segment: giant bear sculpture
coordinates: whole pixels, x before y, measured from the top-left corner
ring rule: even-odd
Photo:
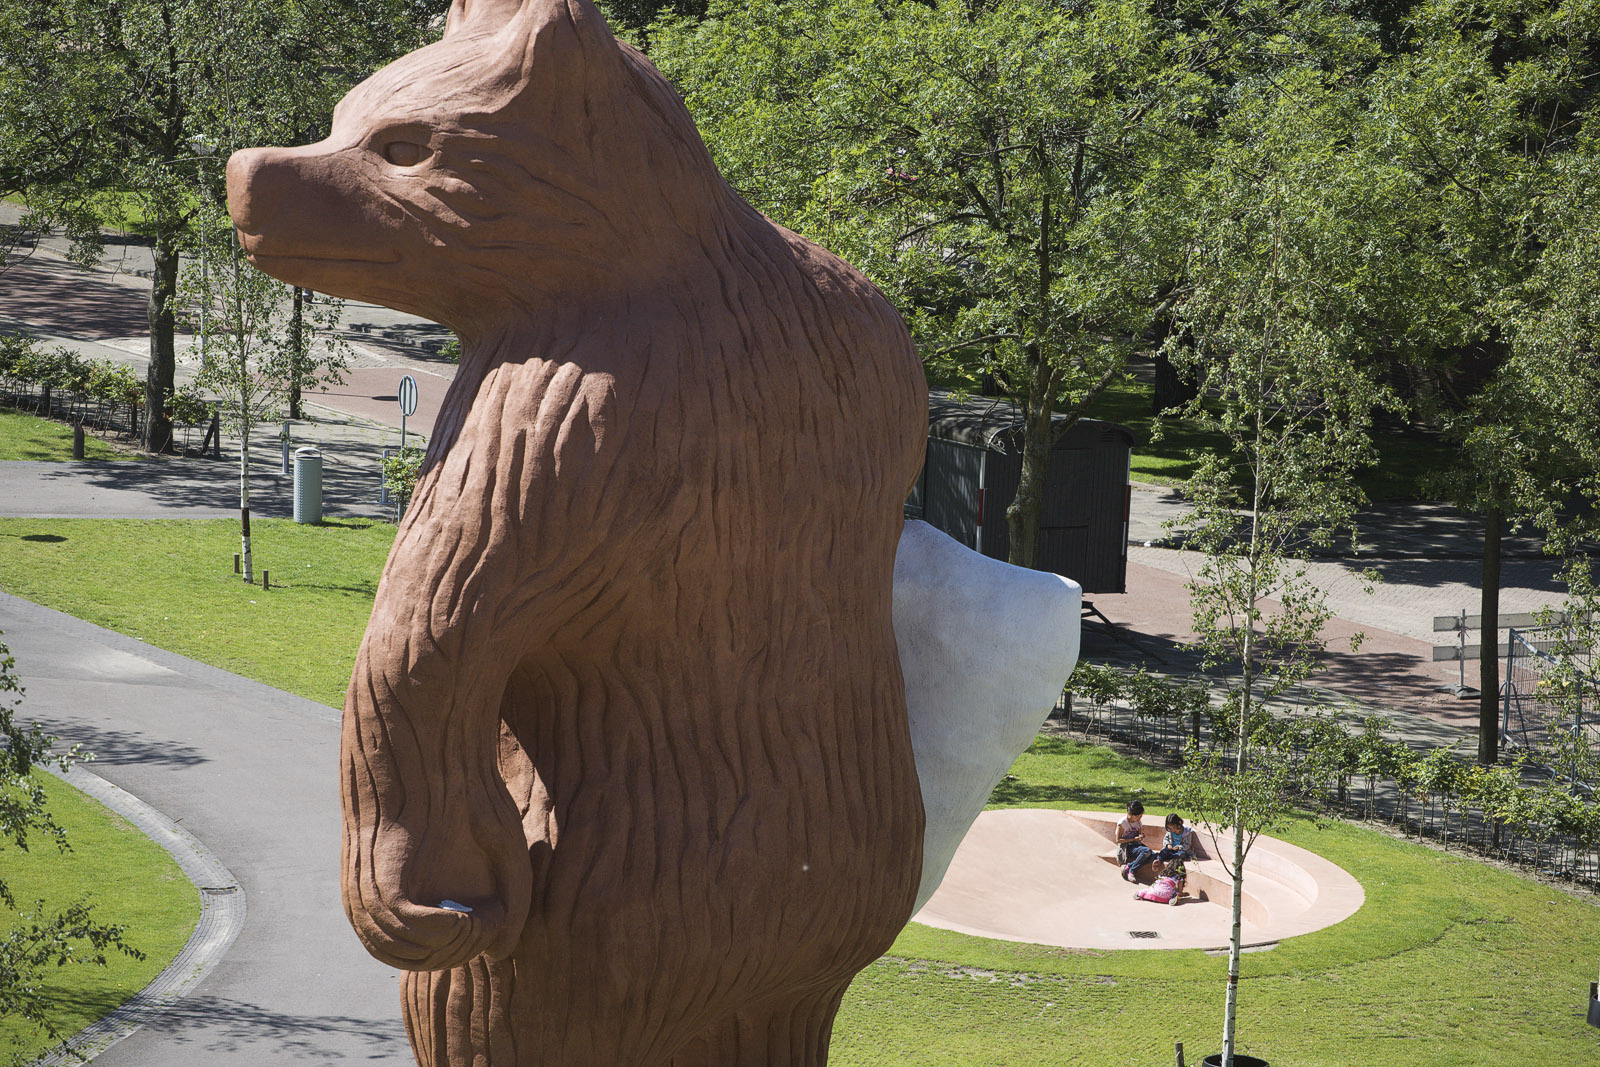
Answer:
[[[817,1063],[825,1059],[832,1018],[849,979],[886,948],[910,914],[920,877],[923,821],[891,618],[891,583],[903,500],[920,463],[926,420],[924,377],[899,315],[853,268],[753,211],[721,181],[676,93],[637,52],[615,40],[588,0],[455,0],[443,39],[372,75],[338,105],[329,138],[306,148],[244,150],[228,162],[229,205],[245,252],[271,274],[321,291],[380,302],[448,324],[462,339],[462,360],[384,574],[347,698],[342,746],[345,908],[362,941],[377,958],[405,970],[403,1010],[421,1064]]]
[[[302,148],[244,150],[228,162],[229,203],[242,246],[255,264],[286,281],[427,316],[457,331],[463,356],[384,574],[347,698],[342,745],[343,893],[349,919],[373,956],[404,970],[403,1009],[415,1056],[424,1066],[810,1064],[825,1062],[833,1017],[852,975],[881,953],[935,884],[990,787],[1029,738],[1076,657],[1077,587],[1051,576],[1005,574],[927,528],[902,530],[901,505],[922,458],[927,406],[923,375],[899,315],[853,268],[748,208],[718,176],[679,98],[640,54],[614,39],[589,0],[454,0],[443,39],[377,72],[340,102],[328,139]],[[1002,631],[1016,635],[1010,658],[973,672],[970,651]],[[909,719],[896,646],[896,627],[925,684]],[[995,627],[1019,605],[1045,627]],[[996,671],[1042,668],[1031,688]]]

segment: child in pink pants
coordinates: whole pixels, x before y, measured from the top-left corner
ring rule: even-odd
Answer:
[[[1176,905],[1183,891],[1186,875],[1181,861],[1173,860],[1166,863],[1160,874],[1149,888],[1137,890],[1133,894],[1135,898],[1164,904]]]

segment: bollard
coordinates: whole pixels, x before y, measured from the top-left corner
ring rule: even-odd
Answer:
[[[269,589],[269,571],[264,568],[262,572],[262,589],[265,590]]]
[[[234,574],[241,574],[241,555],[237,553],[234,556]]]
[[[383,448],[380,453],[380,483],[379,487],[380,491],[378,501],[379,505],[387,505],[391,503],[389,496],[387,480],[383,475],[384,465],[390,457],[397,451],[391,448]]]
[[[322,458],[319,451],[312,447],[300,447],[295,454],[293,510],[294,522],[301,524],[316,524],[322,522]]]
[[[82,420],[74,422],[73,441],[73,460],[84,460],[85,448],[85,437]]]

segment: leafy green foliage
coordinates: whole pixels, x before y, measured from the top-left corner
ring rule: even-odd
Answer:
[[[73,913],[92,903],[88,916],[114,916],[127,942],[137,946],[143,955],[138,959],[104,945],[104,966],[92,941],[68,941],[75,966],[48,963],[33,972],[28,995],[45,1006],[49,1028],[40,1027],[20,1014],[0,1011],[0,1063],[10,1062],[4,1049],[26,1064],[60,1040],[50,1034],[72,1034],[109,1012],[146,985],[182,950],[200,912],[199,895],[169,855],[141,832],[65,782],[36,770],[51,816],[64,828],[73,848],[65,853],[52,848],[7,849],[2,862],[16,899],[26,904],[23,912],[0,912],[0,938],[11,937],[10,957],[15,962],[30,952],[23,937],[11,933],[19,928],[48,927],[55,916],[66,916],[56,932],[69,932],[77,926]]]
[[[248,263],[231,230],[213,208],[207,211],[202,228],[202,260],[184,273],[182,291],[192,312],[201,352],[201,363],[193,384],[218,396],[220,414],[240,438],[239,484],[240,488],[242,577],[247,584],[253,581],[254,569],[249,513],[250,501],[249,455],[254,427],[293,408],[300,391],[326,381],[341,382],[349,345],[332,333],[342,312],[343,302],[332,299],[306,305],[284,285]]]
[[[54,763],[64,770],[77,756],[77,751],[53,757],[50,750],[56,739],[46,734],[37,724],[25,727],[15,719],[23,693],[15,674],[15,662],[7,646],[0,642],[0,738],[5,742],[0,754],[0,836],[19,848],[28,849],[30,833],[36,833],[58,848],[65,848],[65,835],[46,809],[43,789],[31,775],[35,764]],[[0,876],[0,903],[15,909],[15,901],[4,879]]]
[[[35,224],[60,223],[77,239],[76,256],[87,261],[97,256],[107,194],[130,202],[138,231],[153,238],[150,369],[146,395],[145,447],[158,451],[170,445],[171,427],[163,404],[174,388],[174,326],[179,252],[189,225],[202,206],[223,201],[223,162],[232,149],[263,143],[298,144],[324,135],[334,102],[357,80],[435,33],[445,0],[69,0],[0,0],[0,194],[26,192]]]
[[[207,261],[193,263],[182,276],[180,292],[188,309],[183,317],[196,334],[202,360],[194,381],[195,389],[208,391],[218,397],[223,418],[247,446],[255,425],[280,418],[293,391],[341,381],[350,348],[334,334],[342,314],[343,302],[330,298],[307,304],[300,323],[293,322],[290,288],[252,266],[239,249],[223,219],[208,214],[204,243]]]
[[[420,476],[426,449],[414,446],[408,446],[383,457],[382,464],[383,483],[386,490],[396,501],[398,510],[402,510],[410,500]]]
[[[1184,490],[1195,511],[1183,524],[1190,547],[1202,554],[1190,591],[1196,632],[1208,667],[1230,666],[1227,701],[1236,729],[1231,760],[1214,751],[1189,751],[1173,786],[1203,826],[1231,831],[1234,921],[1223,1029],[1223,1063],[1232,1063],[1239,975],[1241,887],[1250,846],[1281,815],[1292,779],[1281,750],[1260,745],[1257,731],[1274,701],[1310,675],[1331,610],[1308,576],[1303,554],[1351,528],[1360,497],[1354,473],[1371,460],[1371,412],[1390,401],[1352,327],[1354,293],[1325,286],[1329,258],[1361,243],[1346,232],[1358,198],[1337,158],[1341,136],[1358,114],[1336,66],[1297,65],[1271,80],[1242,87],[1209,168],[1199,177],[1204,216],[1196,229],[1183,298],[1175,312],[1184,332],[1169,338],[1169,353],[1201,386],[1186,415],[1207,421],[1227,440],[1226,449],[1196,457],[1198,468]]]
[[[1142,6],[1110,1],[1070,7],[1038,0],[977,7],[958,0],[880,4],[859,0],[764,1],[756,4],[714,4],[703,22],[669,21],[653,28],[651,56],[682,89],[725,175],[753,204],[787,226],[813,237],[862,268],[902,309],[934,378],[971,387],[991,383],[1018,401],[1027,426],[1022,485],[1010,515],[1013,562],[1032,564],[1049,446],[1119,374],[1136,339],[1151,324],[1180,252],[1172,212],[1180,197],[1179,172],[1193,142],[1192,115],[1211,94],[1200,43],[1171,33]]]

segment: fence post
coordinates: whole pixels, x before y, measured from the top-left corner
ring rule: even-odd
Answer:
[[[1512,696],[1514,688],[1513,677],[1513,670],[1519,631],[1515,628],[1508,628],[1508,636],[1504,683],[1502,687],[1502,720],[1499,743],[1502,753],[1509,742],[1509,736]]]
[[[203,457],[209,444],[213,450],[214,458],[220,459],[220,413],[218,409],[214,409],[209,427],[201,445],[200,452]]]

